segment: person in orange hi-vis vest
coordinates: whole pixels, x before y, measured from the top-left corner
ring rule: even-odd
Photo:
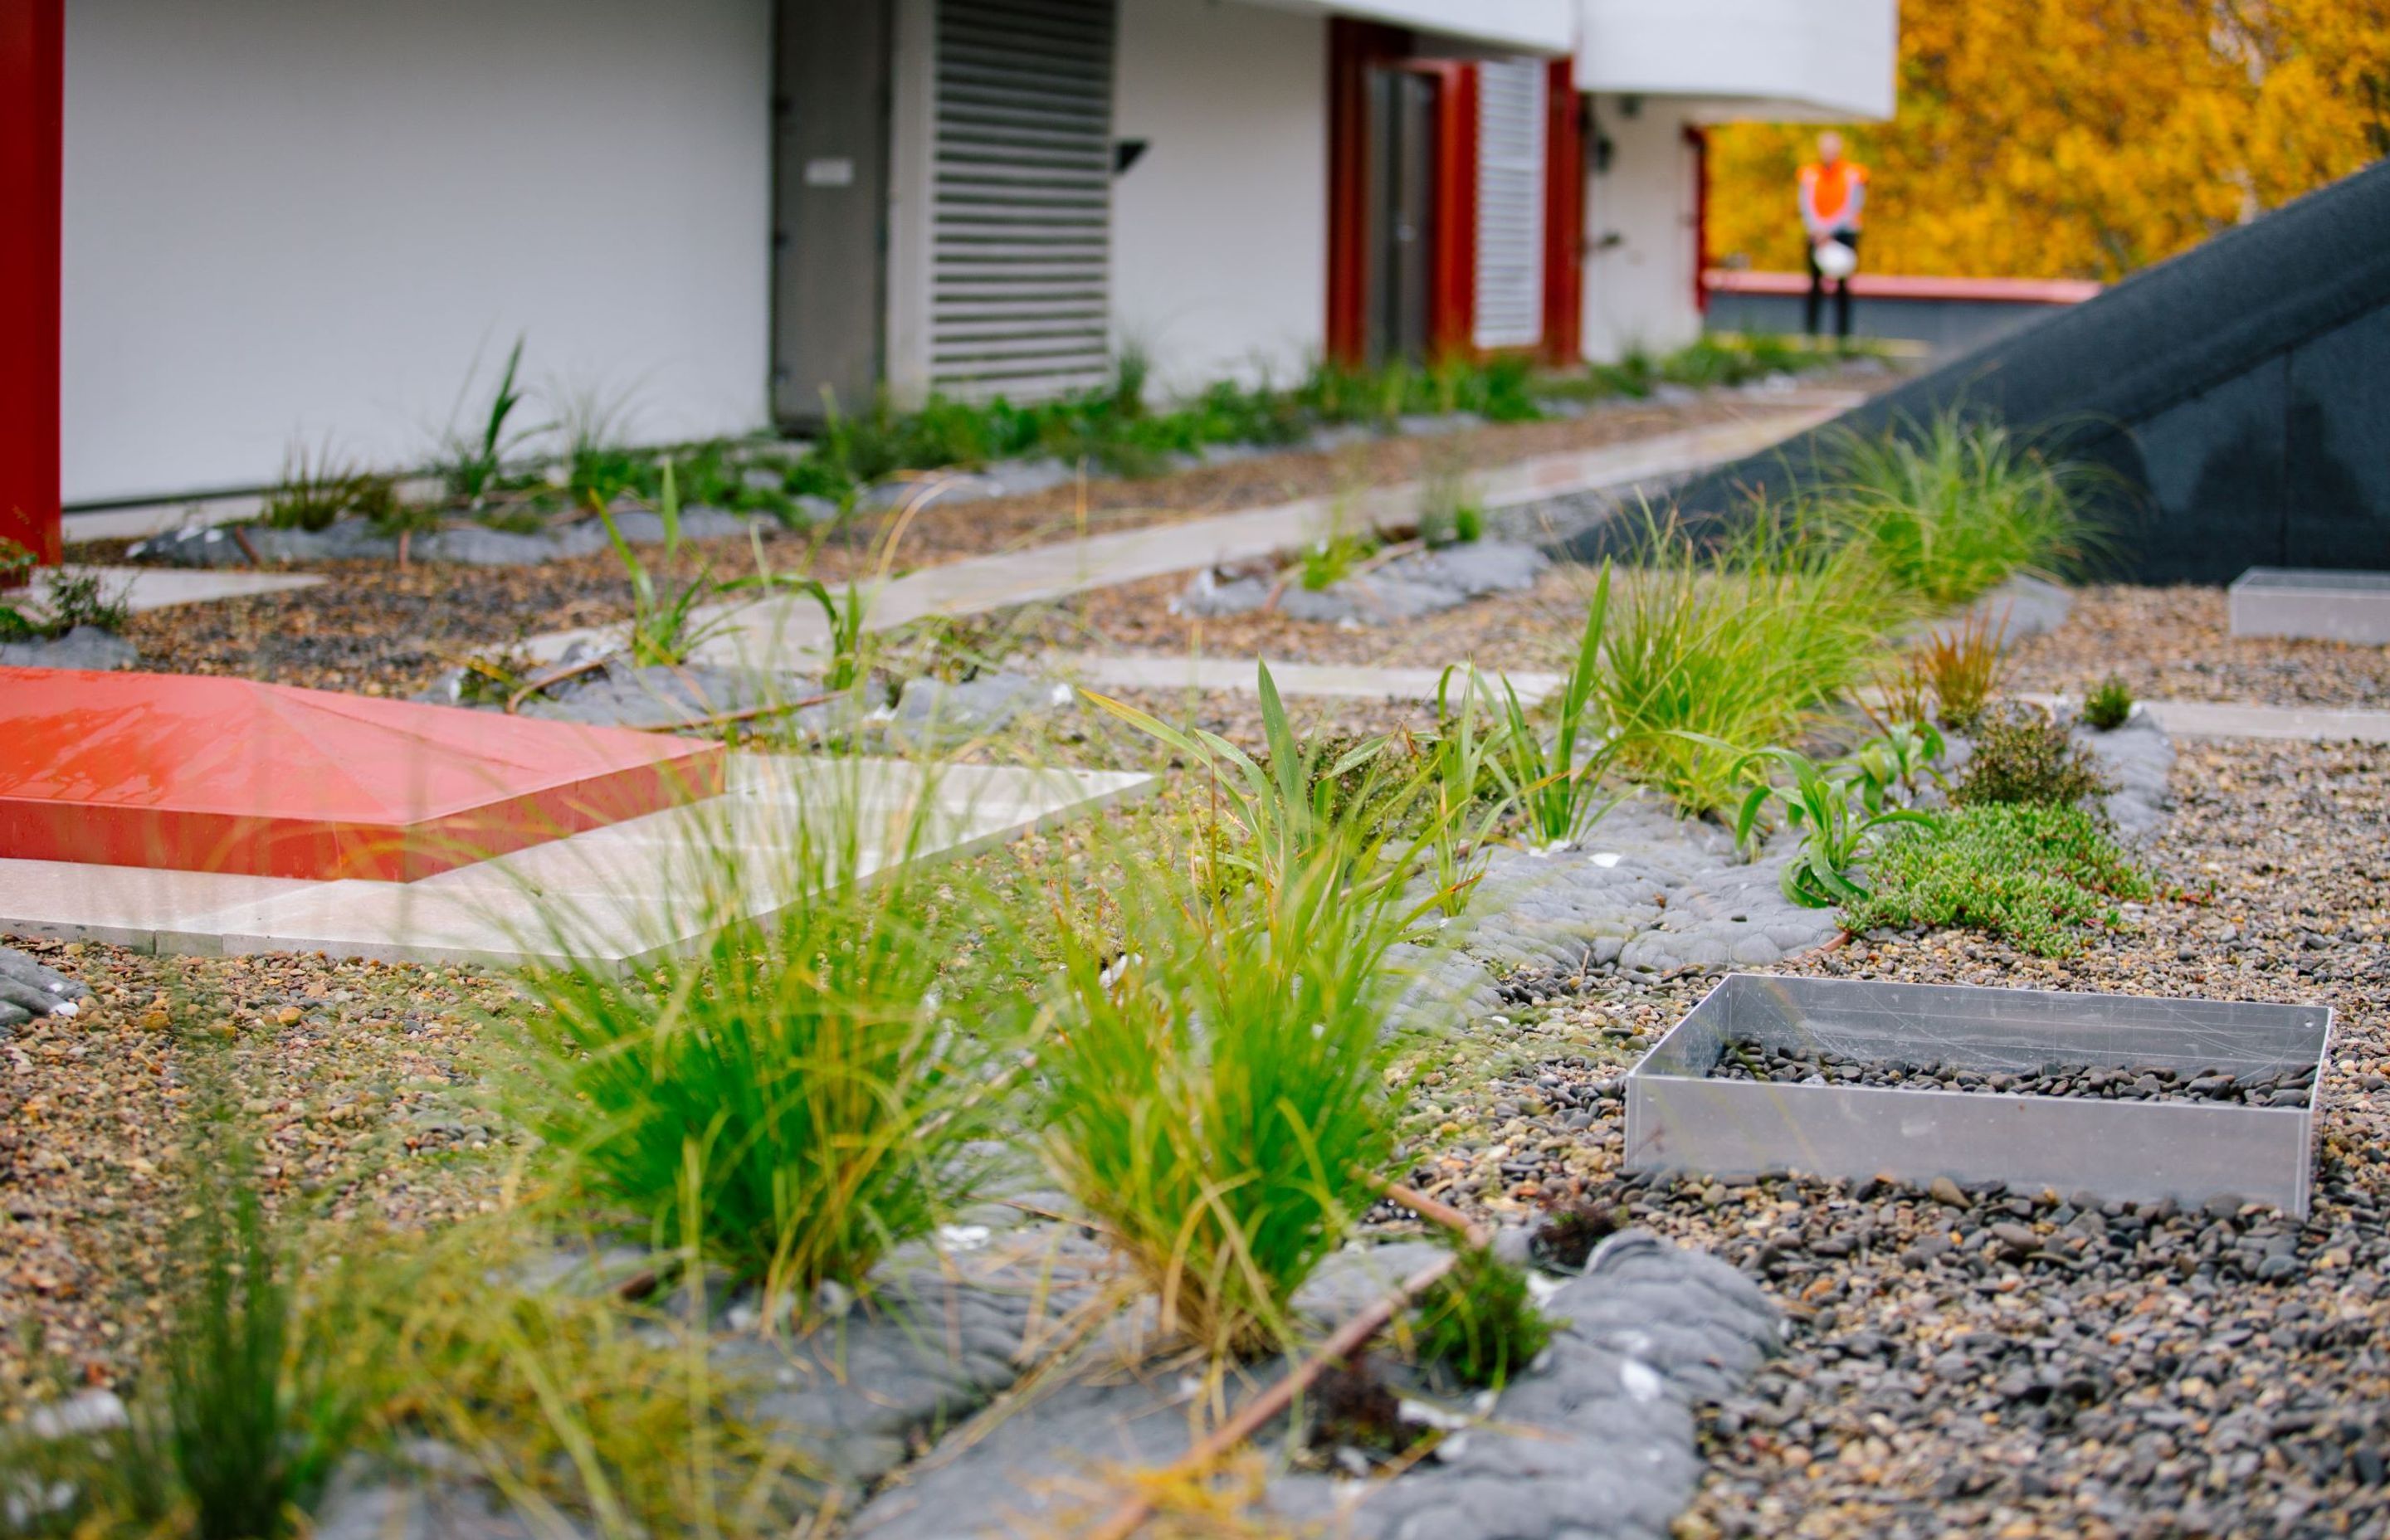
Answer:
[[[1809,282],[1805,306],[1805,330],[1814,337],[1818,331],[1827,284],[1833,285],[1837,338],[1850,336],[1852,309],[1849,278],[1856,266],[1860,221],[1870,177],[1865,168],[1844,158],[1842,136],[1829,130],[1818,137],[1818,160],[1801,167],[1798,173],[1799,212],[1806,238]]]

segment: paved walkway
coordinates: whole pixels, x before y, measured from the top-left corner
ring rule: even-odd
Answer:
[[[1111,533],[928,568],[883,584],[869,600],[868,629],[889,630],[934,614],[968,614],[1064,597],[1086,590],[1281,553],[1344,527],[1401,528],[1416,523],[1422,489],[1415,482],[1369,490],[1349,498],[1310,497],[1266,507]],[[1480,474],[1475,481],[1488,511],[1595,491],[1630,494],[1766,448],[1832,417],[1860,398],[1846,392],[1819,392],[1741,422],[1712,425],[1620,444],[1543,456]],[[736,609],[733,626],[699,653],[703,661],[764,667],[798,668],[828,640],[823,617],[811,600],[784,597]],[[620,627],[549,633],[525,644],[534,659],[553,660],[576,643],[617,645]]]

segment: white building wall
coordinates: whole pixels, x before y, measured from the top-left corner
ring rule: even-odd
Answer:
[[[1716,122],[1741,119],[1884,120],[1894,115],[1897,55],[1897,0],[1581,0],[1582,20],[1575,58],[1578,87],[1587,92],[1664,94],[1710,98]]]
[[[1144,156],[1113,184],[1113,304],[1120,340],[1146,349],[1163,389],[1185,389],[1225,377],[1289,379],[1324,346],[1327,269],[1327,25],[1320,18],[1215,0],[1122,0],[1116,71],[1115,135],[1148,141]]]
[[[1697,340],[1703,327],[1694,289],[1698,210],[1695,153],[1684,137],[1689,118],[1687,103],[1643,97],[1631,116],[1621,97],[1599,96],[1593,101],[1596,133],[1610,143],[1607,169],[1588,144],[1583,325],[1586,356],[1608,362],[1637,347],[1659,353]]]
[[[517,334],[526,336],[525,380],[629,396],[632,430],[652,440],[743,430],[765,421],[768,354],[770,0],[416,0],[380,4],[282,0],[80,0],[67,7],[63,330],[63,489],[70,503],[270,481],[295,436],[391,468],[422,462],[480,353],[475,405]]]

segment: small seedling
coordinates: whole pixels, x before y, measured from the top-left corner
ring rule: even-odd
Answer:
[[[1913,802],[1918,793],[1920,776],[1946,784],[1937,764],[1947,753],[1947,744],[1940,731],[1929,721],[1921,719],[1887,725],[1878,737],[1859,746],[1848,761],[1858,780],[1862,802],[1870,813],[1881,813],[1897,790],[1900,802]]]
[[[1415,1349],[1421,1363],[1439,1367],[1467,1386],[1498,1388],[1530,1366],[1550,1340],[1553,1326],[1534,1304],[1523,1271],[1495,1257],[1490,1247],[1461,1247],[1453,1267],[1420,1294],[1414,1309]]]
[[[2134,703],[2130,690],[2119,674],[2111,674],[2085,698],[2081,715],[2087,724],[2100,731],[2112,731],[2121,726],[2130,716]]]

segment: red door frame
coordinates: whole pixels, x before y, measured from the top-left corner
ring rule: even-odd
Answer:
[[[1709,214],[1710,192],[1709,137],[1705,126],[1689,125],[1682,131],[1693,156],[1694,208],[1693,235],[1694,241],[1693,296],[1696,314],[1705,316],[1710,305],[1706,276],[1709,267]]]
[[[1433,257],[1428,332],[1431,363],[1475,357],[1473,339],[1479,129],[1479,72],[1473,64],[1451,60],[1410,60],[1403,67],[1437,82],[1437,136],[1433,171]]]
[[[63,0],[0,0],[0,214],[11,235],[0,243],[0,536],[28,547],[45,564],[60,560],[59,404],[60,241],[62,212]]]
[[[1369,165],[1368,74],[1372,68],[1393,64],[1407,55],[1412,44],[1408,32],[1375,23],[1333,17],[1330,21],[1328,289],[1324,342],[1330,361],[1350,366],[1361,366],[1367,351],[1368,171]]]
[[[1573,58],[1563,58],[1550,62],[1548,79],[1547,163],[1544,269],[1545,276],[1543,355],[1546,363],[1556,367],[1571,367],[1583,361],[1582,314],[1585,199],[1584,109],[1574,84]]]

